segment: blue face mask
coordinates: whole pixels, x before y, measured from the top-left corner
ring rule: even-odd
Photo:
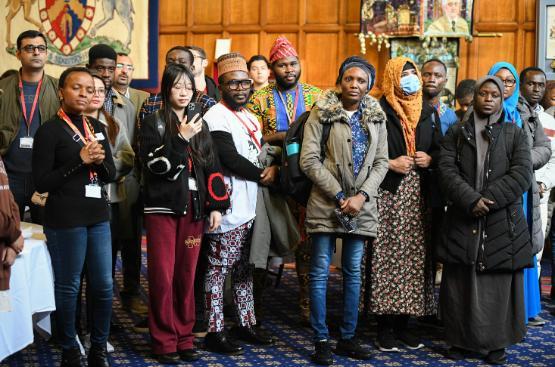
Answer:
[[[415,94],[419,90],[421,86],[419,78],[414,74],[410,74],[410,75],[402,77],[400,81],[400,86],[403,91],[406,95],[410,95]]]

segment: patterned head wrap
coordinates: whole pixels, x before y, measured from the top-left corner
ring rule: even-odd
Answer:
[[[284,36],[279,36],[276,40],[270,51],[270,64],[278,60],[289,57],[299,57],[294,47],[290,41]]]

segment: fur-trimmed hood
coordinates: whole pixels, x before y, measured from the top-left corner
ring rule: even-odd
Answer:
[[[318,115],[321,123],[333,123],[343,121],[348,122],[349,118],[339,98],[340,94],[333,90],[327,90],[321,97],[316,104],[318,111]],[[362,112],[362,121],[364,124],[371,123],[379,123],[386,120],[386,116],[381,107],[378,101],[369,95],[365,95],[360,103],[363,104],[364,108]]]

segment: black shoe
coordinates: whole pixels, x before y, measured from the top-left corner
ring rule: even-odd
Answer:
[[[187,362],[192,362],[196,361],[200,359],[200,354],[196,349],[192,348],[191,349],[181,350],[183,351],[178,351],[178,354],[181,360]]]
[[[133,330],[137,333],[148,333],[149,331],[148,322],[148,318],[144,318],[140,320],[135,324],[134,323]]]
[[[378,331],[376,342],[376,346],[380,351],[385,352],[400,352],[399,344],[394,335],[391,329],[384,330]]]
[[[181,363],[181,361],[180,356],[176,353],[168,353],[164,354],[156,354],[155,357],[160,364],[167,365],[177,365]]]
[[[89,350],[88,359],[88,367],[109,367],[111,366],[105,344],[103,345],[95,345],[93,344]]]
[[[224,332],[208,332],[205,338],[205,344],[207,349],[212,352],[221,354],[234,355],[239,355],[244,353],[244,349],[240,346],[234,345],[229,342]]]
[[[274,338],[266,334],[261,328],[251,327],[234,327],[231,331],[232,335],[237,339],[241,340],[249,344],[258,345],[270,345],[274,343]]]
[[[335,354],[348,357],[355,359],[362,360],[369,360],[371,357],[371,352],[368,348],[364,347],[357,341],[353,338],[349,339],[340,339],[336,345]]]
[[[332,365],[334,361],[333,360],[331,346],[328,340],[323,340],[315,342],[315,351],[311,356],[311,360],[315,363],[319,365]]]
[[[412,333],[406,329],[396,332],[396,336],[398,340],[404,344],[407,348],[412,350],[416,350],[420,349],[424,347],[424,344],[420,342],[419,338]]]
[[[492,351],[484,358],[485,362],[489,364],[496,365],[501,365],[505,364],[507,360],[507,356],[505,352],[505,348],[493,351]]]
[[[445,356],[446,358],[457,361],[465,359],[465,353],[466,351],[460,348],[456,347],[451,347],[446,351]]]
[[[81,354],[79,348],[72,348],[70,349],[63,349],[62,352],[61,367],[80,367],[82,366],[81,359]]]
[[[538,316],[531,318],[528,319],[528,326],[533,327],[540,327],[545,325],[546,324],[546,320]]]

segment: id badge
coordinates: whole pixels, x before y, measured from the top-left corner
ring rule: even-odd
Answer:
[[[89,198],[101,198],[101,187],[98,185],[90,184],[85,186],[85,196]]]
[[[97,132],[99,133],[95,133],[95,137],[97,141],[101,141],[105,139],[105,138],[102,132]]]
[[[31,149],[33,148],[33,144],[34,138],[32,137],[23,137],[21,138],[20,139],[20,148],[25,149]]]

